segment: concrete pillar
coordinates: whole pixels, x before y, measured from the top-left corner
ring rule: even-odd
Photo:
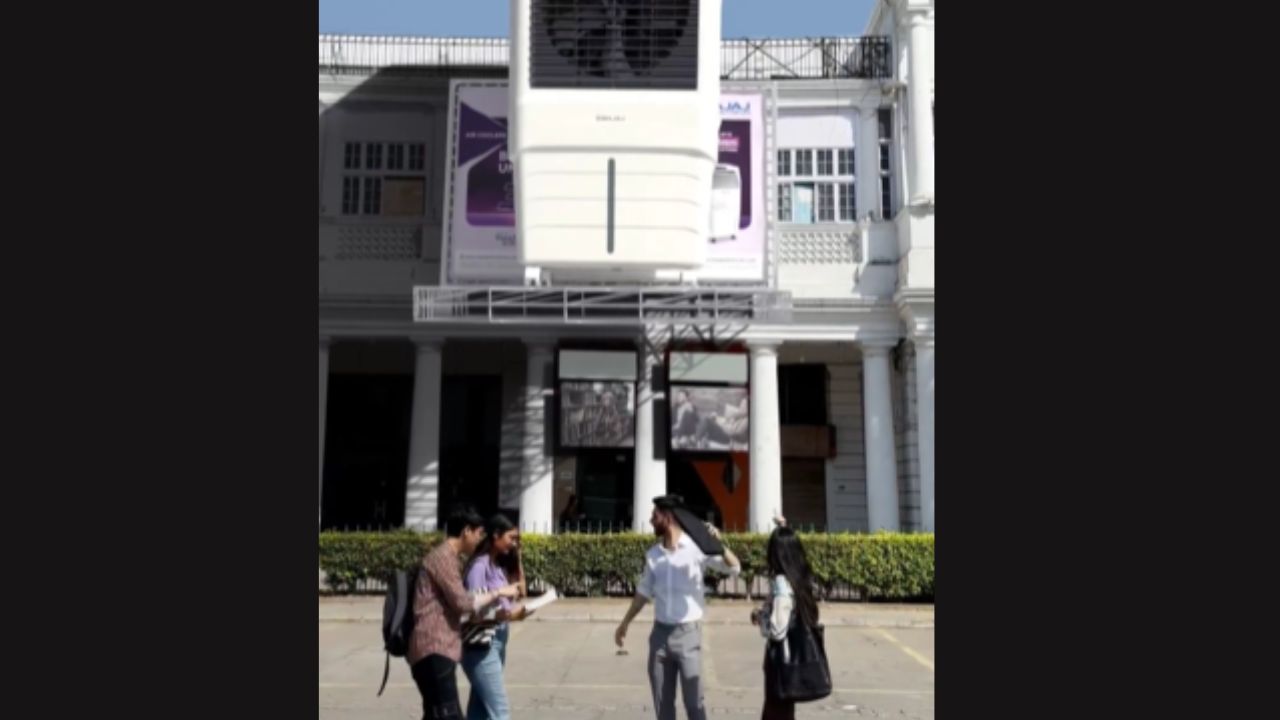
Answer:
[[[916,370],[916,392],[918,427],[918,450],[920,469],[920,487],[922,518],[922,529],[926,532],[934,532],[935,447],[934,420],[934,337],[916,337],[914,341]]]
[[[859,108],[858,130],[855,148],[855,177],[857,212],[859,219],[868,215],[884,217],[880,207],[880,158],[878,109],[873,107]]]
[[[646,338],[638,344],[638,371],[632,524],[633,531],[645,533],[653,532],[649,522],[653,498],[666,494],[667,483],[666,466],[666,443],[657,441],[659,431],[664,436],[669,430],[665,425],[667,413],[659,411],[659,405],[665,407],[665,381],[661,364],[663,348]]]
[[[549,342],[527,342],[526,347],[527,364],[524,391],[524,403],[523,456],[520,501],[520,525],[522,532],[553,533],[553,480],[554,458],[549,440],[548,425],[552,416],[548,410],[554,391],[552,348]]]
[[[933,62],[933,47],[929,40],[928,21],[925,13],[912,13],[908,16],[909,32],[909,64],[908,91],[910,100],[909,117],[909,134],[911,166],[910,179],[912,204],[934,198],[934,145],[932,108]]]
[[[408,478],[406,492],[405,527],[425,531],[435,531],[439,512],[440,459],[440,425],[442,366],[442,342],[438,339],[415,340],[417,348],[411,421],[411,430]]]
[[[322,523],[324,462],[325,454],[327,406],[327,393],[329,374],[329,357],[330,339],[322,336],[319,340],[319,436],[318,499],[318,523]]]
[[[749,410],[750,415],[749,498],[749,527],[752,532],[771,532],[773,517],[783,515],[779,397],[777,362],[777,345],[752,342],[749,346],[750,358],[750,387]]]
[[[885,342],[863,342],[861,346],[863,355],[864,417],[869,531],[874,532],[880,530],[898,531],[900,527],[895,438],[891,394],[890,344]]]

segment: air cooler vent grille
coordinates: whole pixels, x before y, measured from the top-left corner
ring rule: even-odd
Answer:
[[[558,89],[573,88],[615,89],[697,90],[698,69],[698,0],[531,0],[530,75],[532,88]]]

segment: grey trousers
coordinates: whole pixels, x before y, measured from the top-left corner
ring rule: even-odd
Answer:
[[[706,716],[703,698],[701,672],[701,623],[690,623],[679,625],[668,625],[655,622],[649,641],[648,669],[657,720],[676,720],[676,682],[679,678],[688,720],[705,720]]]

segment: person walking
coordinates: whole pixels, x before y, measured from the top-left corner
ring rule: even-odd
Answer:
[[[461,572],[461,557],[472,554],[485,537],[484,520],[469,504],[453,507],[446,522],[446,539],[425,554],[415,587],[413,607],[415,622],[407,653],[412,676],[423,698],[423,720],[457,720],[461,718],[456,679],[456,667],[461,658],[461,625],[465,617],[485,611],[501,598],[516,597],[519,588],[514,584],[472,596],[464,588]]]
[[[784,653],[788,650],[786,641],[793,623],[802,622],[811,628],[819,627],[818,607],[813,593],[814,583],[811,569],[799,537],[792,528],[786,526],[783,518],[776,518],[777,527],[771,534],[767,548],[767,561],[771,580],[769,597],[762,606],[751,613],[751,622],[758,627],[768,643],[781,643]],[[795,720],[795,701],[774,697],[776,667],[771,663],[767,646],[764,669],[765,698],[761,720]]]
[[[654,602],[654,623],[649,639],[648,673],[657,720],[675,720],[676,689],[678,680],[689,720],[706,720],[702,682],[701,659],[701,621],[705,613],[704,572],[707,568],[733,577],[740,573],[741,565],[737,557],[720,543],[720,534],[714,527],[700,521],[684,507],[682,498],[673,494],[655,498],[650,521],[660,541],[646,552],[644,571],[631,605],[615,633],[615,644],[623,650],[629,625],[646,603]],[[704,552],[704,548],[723,555]]]
[[[514,600],[505,597],[500,599],[491,618],[480,619],[464,627],[462,667],[471,685],[466,714],[467,720],[510,720],[509,704],[503,678],[509,635],[509,622],[523,620],[532,613],[514,605]],[[519,530],[506,516],[499,513],[490,518],[486,526],[486,536],[468,563],[464,583],[467,590],[477,595],[498,590],[514,584],[520,589],[519,595],[523,597],[525,586],[519,548]]]

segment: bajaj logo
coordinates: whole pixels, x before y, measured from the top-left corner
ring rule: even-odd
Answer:
[[[744,103],[734,101],[727,104],[720,104],[722,114],[731,115],[746,115],[750,114],[751,106],[750,102]]]

